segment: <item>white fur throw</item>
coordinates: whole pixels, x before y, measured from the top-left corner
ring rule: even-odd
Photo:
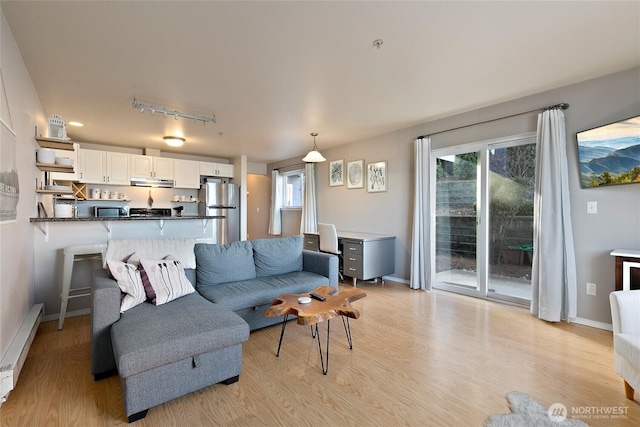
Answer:
[[[184,268],[196,268],[196,263],[194,251],[194,245],[197,243],[212,243],[212,239],[176,238],[169,238],[167,239],[110,239],[107,243],[107,247],[105,256],[103,260],[103,267],[106,268],[108,260],[125,261],[135,253],[137,258],[154,259],[162,259],[170,255],[181,262]]]

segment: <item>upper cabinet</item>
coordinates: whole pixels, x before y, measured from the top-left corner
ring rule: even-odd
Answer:
[[[200,162],[200,176],[210,176],[221,177],[234,178],[234,164],[227,164],[207,162]]]
[[[130,155],[125,153],[111,152],[81,149],[79,152],[79,181],[83,183],[101,183],[115,185],[130,185],[129,163]]]
[[[106,159],[107,183],[111,184],[126,185],[130,185],[130,176],[129,169],[130,155],[125,153],[107,152]]]
[[[174,179],[174,159],[168,158],[130,154],[131,162],[131,169],[130,173],[131,177],[140,178]]]
[[[81,149],[79,155],[79,181],[85,183],[104,183],[106,175],[106,152],[104,151]]]
[[[65,141],[59,142],[55,141],[51,142],[44,138],[37,138],[42,147],[55,149],[57,157],[70,157],[73,161],[73,166],[52,165],[35,163],[40,169],[49,173],[54,180],[75,181],[91,184],[131,185],[131,178],[144,178],[174,180],[174,188],[199,189],[201,176],[228,178],[234,178],[234,165],[230,164],[178,159],[80,148],[79,144]]]
[[[199,189],[200,183],[199,162],[197,161],[174,159],[173,162],[173,170],[174,188],[178,188]]]

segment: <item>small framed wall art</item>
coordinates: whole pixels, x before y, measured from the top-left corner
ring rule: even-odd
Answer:
[[[344,160],[335,160],[330,162],[329,163],[329,186],[340,186],[344,185]]]
[[[347,163],[347,188],[349,189],[364,188],[364,160],[355,160]]]
[[[387,190],[387,161],[378,161],[380,162],[370,163],[367,166],[367,192],[383,192]]]

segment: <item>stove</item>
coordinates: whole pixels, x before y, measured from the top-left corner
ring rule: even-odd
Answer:
[[[129,208],[129,217],[171,217],[171,208]]]

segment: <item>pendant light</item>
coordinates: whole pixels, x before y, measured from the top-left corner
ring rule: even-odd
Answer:
[[[311,133],[311,135],[314,139],[313,149],[301,160],[308,163],[317,163],[326,161],[326,159],[322,156],[318,150],[315,139],[315,137],[319,134],[314,132],[315,133]]]

